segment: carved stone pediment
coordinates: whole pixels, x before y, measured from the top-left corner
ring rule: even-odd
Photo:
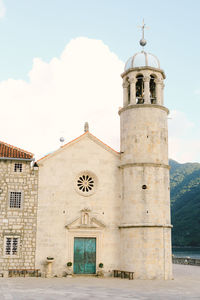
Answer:
[[[89,229],[101,229],[105,228],[105,224],[104,224],[96,218],[92,216],[91,211],[90,209],[86,208],[80,211],[80,216],[78,217],[74,220],[65,226],[68,229],[84,229],[82,228]]]

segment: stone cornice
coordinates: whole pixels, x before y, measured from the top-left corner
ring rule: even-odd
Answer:
[[[133,71],[137,71],[148,70],[157,72],[161,73],[164,79],[166,78],[166,76],[163,70],[161,69],[156,68],[148,66],[144,66],[146,67],[141,67],[131,68],[121,74],[121,76],[122,78],[130,72]]]
[[[163,228],[170,228],[174,227],[170,224],[154,224],[143,223],[139,224],[123,224],[119,225],[119,229],[130,228],[139,228],[137,227],[142,228],[147,227],[152,228],[152,227],[156,228],[154,227]]]
[[[162,110],[166,112],[168,113],[166,114],[169,114],[169,110],[165,107],[160,105],[154,104],[131,104],[133,105],[129,105],[125,107],[121,108],[120,109],[118,112],[119,115],[122,114],[120,113],[129,109],[145,108],[154,108]]]
[[[31,159],[27,158],[21,158],[7,157],[0,157],[0,160],[4,160],[19,161],[29,161],[30,162],[35,161],[35,158],[29,158]]]
[[[153,167],[170,169],[170,166],[165,164],[153,163],[124,163],[126,164],[122,164],[117,167],[121,168],[134,167]]]

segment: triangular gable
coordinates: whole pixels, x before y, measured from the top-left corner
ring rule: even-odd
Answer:
[[[96,143],[102,147],[106,150],[114,154],[115,155],[119,156],[120,154],[120,153],[109,146],[103,142],[95,136],[89,132],[85,132],[89,135],[86,136]]]
[[[91,215],[91,211],[90,210],[86,208],[86,209],[81,210],[81,215],[65,226],[69,230],[86,228],[87,229],[101,229],[105,228],[105,224],[104,224]]]
[[[75,139],[62,146],[57,150],[43,157],[36,162],[39,163],[44,160],[44,159],[49,158],[60,152],[64,148],[66,148],[76,143],[77,143],[84,138],[88,138],[94,142],[99,145],[107,151],[108,151],[117,156],[121,155],[120,154],[120,153],[116,151],[104,143],[103,142],[88,131],[83,134]]]

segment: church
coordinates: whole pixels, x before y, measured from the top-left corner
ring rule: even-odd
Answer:
[[[169,111],[164,105],[164,86],[165,74],[157,57],[143,50],[129,58],[121,75],[123,82],[123,95],[122,106],[119,110],[120,126],[120,153],[114,150],[89,132],[89,124],[85,124],[84,133],[74,140],[62,146],[57,150],[35,162],[33,154],[0,141],[0,204],[1,208],[0,217],[0,275],[17,274],[17,270],[38,270],[43,275],[48,277],[69,274],[97,274],[101,269],[106,276],[113,276],[113,270],[134,271],[134,279],[172,279],[171,229],[170,212],[170,193],[168,151],[168,134],[167,121]],[[146,42],[143,37],[140,42],[141,46],[145,46]]]

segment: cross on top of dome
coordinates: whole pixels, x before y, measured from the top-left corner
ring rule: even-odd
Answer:
[[[140,52],[138,52],[128,59],[125,65],[124,71],[126,72],[127,71],[130,69],[144,67],[149,67],[153,68],[160,69],[160,63],[157,57],[154,55],[150,53],[146,52],[142,49],[142,51]],[[140,44],[143,48],[147,43],[147,42],[144,37],[144,30],[150,28],[145,25],[144,20],[143,18],[143,22],[141,26],[137,26],[142,29],[142,37],[140,41]]]
[[[144,18],[143,21],[142,26],[138,26],[140,29],[141,27],[142,33],[142,39],[140,40],[140,44],[143,48],[147,43],[147,42],[144,37],[144,32],[145,28],[148,29],[148,28],[144,22]]]

